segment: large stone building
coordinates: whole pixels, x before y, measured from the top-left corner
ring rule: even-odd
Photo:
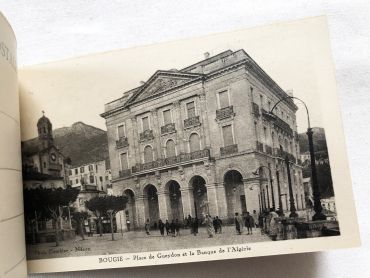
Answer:
[[[212,57],[207,54],[204,60],[180,70],[159,70],[138,87],[124,93],[120,98],[105,105],[105,111],[101,116],[105,118],[107,127],[113,190],[115,195],[126,194],[129,198],[127,209],[123,216],[129,219],[134,227],[142,227],[147,218],[153,223],[159,219],[165,220],[182,219],[189,215],[201,218],[207,213],[218,216],[226,221],[231,220],[235,212],[258,211],[272,207],[278,208],[278,181],[280,185],[283,209],[287,211],[289,198],[287,173],[283,157],[288,156],[291,163],[291,174],[296,208],[300,210],[305,207],[301,168],[298,164],[299,152],[296,119],[297,107],[291,99],[281,102],[274,111],[278,117],[274,121],[265,114],[275,103],[288,95],[255,62],[244,50],[233,51],[229,50]],[[273,177],[273,188],[269,187],[268,170],[259,166],[270,167]],[[259,175],[252,174],[259,169]]]

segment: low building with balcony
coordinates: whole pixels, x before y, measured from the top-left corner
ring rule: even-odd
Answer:
[[[142,228],[147,218],[153,224],[159,220],[183,219],[189,215],[202,219],[207,213],[213,216],[218,216],[226,222],[232,221],[235,212],[241,213],[266,210],[272,208],[278,209],[278,185],[282,195],[288,196],[288,180],[284,160],[287,155],[289,158],[296,205],[299,210],[304,208],[304,192],[302,184],[302,168],[295,162],[300,153],[296,133],[297,129],[295,120],[297,107],[291,99],[281,102],[276,109],[276,119],[264,117],[274,104],[287,95],[244,50],[233,51],[228,50],[219,54],[179,70],[158,70],[148,80],[137,87],[126,92],[119,98],[105,105],[105,111],[101,115],[106,121],[112,178],[112,193],[116,195],[126,195],[130,199],[126,210],[119,218],[124,228],[127,217],[134,228]],[[273,190],[269,189],[268,170],[261,171],[257,178],[253,173],[261,166],[269,167],[273,175]],[[284,199],[282,210],[288,211],[288,206]],[[116,144],[124,139],[125,144]]]

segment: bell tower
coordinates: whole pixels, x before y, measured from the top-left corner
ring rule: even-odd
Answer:
[[[37,123],[38,133],[39,145],[39,149],[40,151],[48,148],[53,144],[53,142],[52,125],[49,119],[44,115],[45,113],[46,112],[42,111],[43,115],[38,121]]]

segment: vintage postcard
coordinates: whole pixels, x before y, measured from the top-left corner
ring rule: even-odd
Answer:
[[[336,88],[326,17],[317,17],[297,21],[111,52],[24,68],[19,71],[23,182],[25,205],[25,231],[28,266],[30,272],[44,272],[166,264],[318,251],[359,245],[359,236]]]

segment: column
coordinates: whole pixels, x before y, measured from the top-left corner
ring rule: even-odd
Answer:
[[[217,184],[213,183],[215,184],[207,184],[206,186],[207,190],[208,206],[208,210],[209,214],[213,217],[218,216],[219,213],[218,212],[217,193]]]
[[[219,215],[218,215],[220,219],[224,219],[228,218],[228,214],[227,203],[226,195],[224,183],[219,183],[216,188],[217,194],[217,199],[218,211]]]
[[[200,109],[198,113],[198,115],[200,115],[202,123],[202,144],[203,148],[209,148],[211,144],[210,141],[210,137],[208,123],[207,109],[206,102],[206,95],[204,91],[204,87],[203,86],[203,91],[199,96],[200,101],[199,102]]]
[[[158,199],[159,211],[159,215],[160,219],[164,222],[168,219],[169,221],[169,215],[171,216],[168,212],[169,208],[170,210],[169,197],[169,193],[165,192],[158,192]]]
[[[173,121],[175,124],[176,131],[178,135],[178,144],[179,148],[177,149],[178,153],[183,153],[187,152],[186,146],[184,140],[182,139],[185,139],[183,129],[183,124],[181,114],[181,108],[180,103],[179,101],[175,101],[173,104]]]
[[[142,196],[138,196],[135,200],[136,212],[135,216],[136,216],[135,222],[137,223],[137,227],[140,228],[144,227],[145,223],[145,202],[146,196],[144,195],[140,195]]]
[[[160,138],[160,128],[158,118],[158,111],[155,109],[151,111],[152,119],[152,127],[154,138],[154,143],[155,141],[154,148],[155,153],[156,151],[155,159],[159,159],[162,158],[162,152]]]
[[[195,217],[194,199],[193,194],[193,190],[188,187],[186,188],[181,188],[181,196],[183,211],[184,217],[187,217],[189,214],[190,216]]]
[[[258,178],[250,178],[246,179],[243,179],[243,182],[246,200],[247,208],[247,209],[251,214],[255,209],[258,213],[259,209],[259,205],[260,207],[259,201],[260,183],[260,179]]]
[[[133,140],[132,141],[133,145],[132,149],[130,146],[130,150],[135,154],[135,163],[141,163],[140,155],[139,142],[138,136],[139,132],[136,117],[134,116],[130,118],[131,120],[132,129],[131,131]],[[131,165],[129,166],[133,166],[135,165]]]
[[[125,211],[123,210],[118,212],[117,212],[115,216],[116,219],[117,231],[118,232],[120,233],[124,231],[127,231],[126,218]]]

